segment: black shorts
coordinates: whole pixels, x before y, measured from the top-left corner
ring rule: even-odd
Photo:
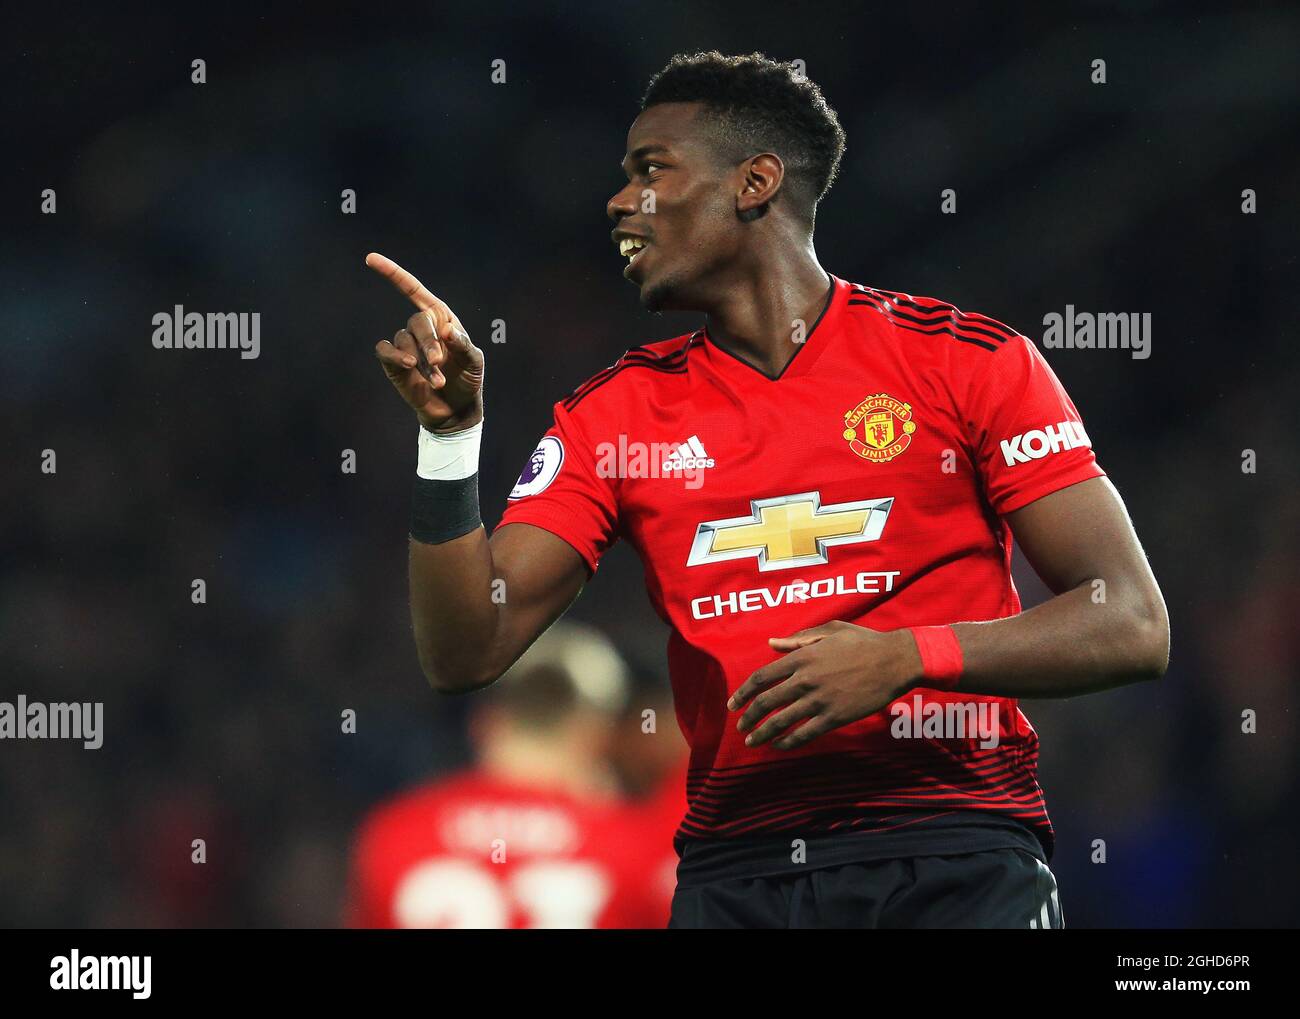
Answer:
[[[834,928],[838,929],[969,928],[1061,928],[1063,924],[1056,882],[1048,866],[1031,854],[1019,849],[997,849],[959,855],[910,857],[848,864],[771,877],[724,879],[676,889],[669,928]]]

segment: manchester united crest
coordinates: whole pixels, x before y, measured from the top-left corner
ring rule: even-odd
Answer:
[[[843,437],[856,455],[873,463],[889,462],[906,450],[916,429],[911,406],[884,393],[878,393],[868,397],[844,415],[845,427]]]

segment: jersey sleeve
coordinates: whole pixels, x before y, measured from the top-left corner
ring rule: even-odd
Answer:
[[[964,415],[977,470],[992,508],[1002,516],[1053,492],[1105,474],[1097,462],[1079,412],[1045,359],[1029,339],[1017,334],[988,358],[979,355],[967,394]]]
[[[604,476],[599,469],[596,448],[582,428],[561,402],[554,407],[554,422],[531,455],[509,497],[508,504],[497,528],[514,523],[527,523],[549,531],[568,543],[581,555],[591,573],[596,571],[600,558],[616,539],[619,525],[615,478]]]

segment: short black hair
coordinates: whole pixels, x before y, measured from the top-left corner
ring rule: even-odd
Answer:
[[[760,53],[730,56],[714,51],[675,55],[666,67],[651,78],[641,102],[641,110],[663,103],[703,103],[718,130],[717,140],[727,158],[737,162],[765,150],[778,154],[786,168],[787,180],[809,220],[835,178],[847,140],[835,112],[826,101],[817,85],[802,74],[796,64],[773,60]]]

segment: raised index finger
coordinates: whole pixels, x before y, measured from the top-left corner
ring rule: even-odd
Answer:
[[[365,264],[387,279],[420,310],[431,310],[442,303],[412,274],[394,261],[376,251],[366,255]]]

